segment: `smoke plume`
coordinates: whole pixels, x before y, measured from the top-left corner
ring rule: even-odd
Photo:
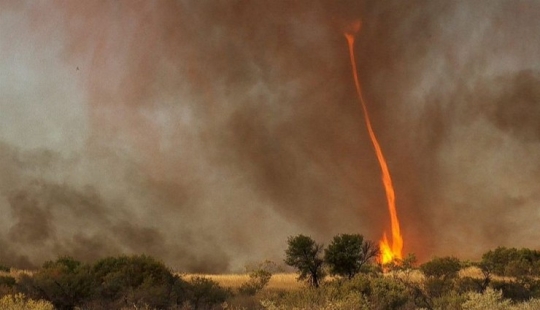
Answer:
[[[540,3],[534,0],[506,1],[367,1],[194,1],[5,1],[0,4],[0,205],[0,263],[30,268],[63,254],[90,261],[108,255],[144,253],[158,257],[173,268],[184,271],[213,272],[241,270],[245,264],[266,259],[281,261],[287,237],[302,232],[326,243],[336,233],[358,233],[377,241],[389,224],[380,171],[365,128],[361,107],[357,103],[343,30],[354,20],[362,19],[362,27],[354,42],[359,75],[373,124],[393,177],[405,248],[423,260],[435,255],[456,255],[462,258],[478,258],[481,253],[498,245],[537,247],[540,194],[540,53]]]

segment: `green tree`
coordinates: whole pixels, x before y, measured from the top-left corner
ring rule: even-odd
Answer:
[[[301,234],[297,236],[288,238],[288,247],[285,252],[286,256],[284,262],[288,265],[296,268],[299,274],[298,279],[306,281],[312,286],[318,288],[322,279],[324,278],[323,264],[324,260],[321,256],[323,251],[323,245],[317,243],[310,237]]]
[[[334,237],[327,249],[325,249],[325,261],[330,268],[330,273],[333,275],[338,275],[351,279],[360,272],[363,266],[379,254],[379,248],[373,241],[364,241],[363,235],[355,234],[341,234]]]

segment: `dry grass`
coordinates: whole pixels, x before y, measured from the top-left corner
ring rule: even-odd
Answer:
[[[425,277],[420,270],[414,269],[416,270],[411,270],[407,272],[400,271],[396,271],[384,273],[384,276],[389,277],[393,277],[408,281],[409,282],[419,283],[422,282],[425,278]]]
[[[205,277],[215,281],[224,287],[235,289],[240,287],[244,283],[248,282],[250,278],[248,274],[186,274],[181,276],[186,280],[189,280],[194,277]],[[304,284],[296,280],[297,275],[292,273],[276,273],[278,274],[273,274],[266,288],[271,290],[275,289],[282,290],[289,290],[298,289],[305,286]]]
[[[480,278],[484,277],[483,276],[481,269],[477,267],[468,267],[461,270],[460,269],[459,276],[462,277]]]
[[[9,272],[0,271],[0,276],[9,276],[14,278],[17,280],[19,280],[22,275],[27,275],[32,276],[34,273],[34,271],[28,270],[22,270],[11,268]]]

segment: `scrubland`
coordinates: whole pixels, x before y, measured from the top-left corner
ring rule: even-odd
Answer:
[[[279,271],[267,262],[251,268],[244,274],[194,274],[174,273],[160,261],[148,256],[130,256],[108,257],[92,263],[83,263],[68,257],[62,257],[54,261],[47,262],[38,270],[20,270],[4,267],[0,270],[0,309],[17,310],[34,310],[161,309],[177,310],[200,309],[261,309],[274,310],[297,309],[322,310],[358,309],[393,310],[525,310],[540,309],[540,252],[534,250],[498,248],[484,254],[481,260],[475,262],[461,261],[454,257],[436,257],[425,263],[417,264],[412,256],[390,265],[381,266],[374,262],[370,262],[350,278],[333,274],[327,265],[323,270],[326,274],[316,288],[311,281],[298,281],[298,274]]]

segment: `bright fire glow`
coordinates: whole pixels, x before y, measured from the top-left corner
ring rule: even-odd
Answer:
[[[380,146],[373,130],[366,105],[361,90],[354,54],[354,34],[359,31],[361,25],[360,21],[353,22],[344,34],[347,39],[354,80],[358,97],[362,107],[367,128],[372,143],[379,163],[381,168],[383,182],[386,194],[390,216],[392,236],[391,245],[387,238],[385,231],[380,242],[380,250],[381,252],[380,261],[383,265],[391,262],[396,259],[402,259],[403,239],[400,230],[400,226],[395,204],[395,194],[389,170]]]

